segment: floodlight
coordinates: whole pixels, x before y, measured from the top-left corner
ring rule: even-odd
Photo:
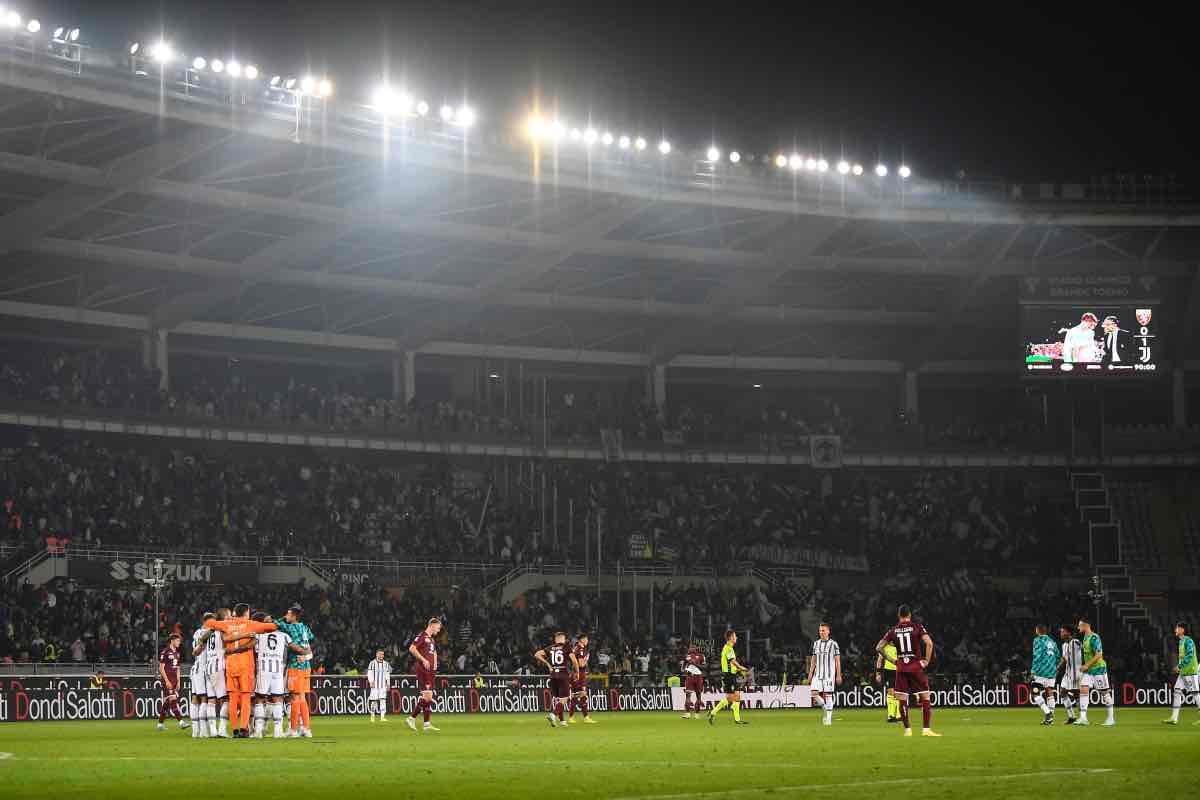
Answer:
[[[898,175],[903,179],[908,179],[911,175],[911,169],[906,165],[901,165],[898,170]]]
[[[817,160],[809,156],[804,162],[804,166],[806,170],[811,171],[815,170],[817,166]]]
[[[852,170],[853,175],[857,176],[861,176],[864,171],[863,165],[857,163],[853,165]]]
[[[417,104],[416,109],[418,114],[423,117],[429,113],[429,105],[426,101],[421,101]]]
[[[606,146],[611,146],[614,140],[614,135],[610,132],[605,132],[601,138],[602,143]]]
[[[300,90],[306,94],[310,94],[316,89],[316,80],[311,76],[304,76],[300,82]]]
[[[740,162],[741,158],[741,153],[735,150],[730,152],[729,159],[731,163],[736,164]]]
[[[778,168],[784,168],[788,165],[788,160],[786,156],[782,153],[777,155],[775,159],[775,163]]]
[[[550,123],[549,130],[551,138],[557,141],[562,139],[566,134],[566,127],[562,121],[555,119]]]
[[[752,388],[758,390],[758,389],[762,389],[762,384],[760,383],[754,383],[753,385],[752,383]]]
[[[21,25],[22,19],[19,13],[14,10],[12,11],[8,11],[4,16],[4,21],[7,26],[14,29],[19,28]]]
[[[65,28],[61,26],[55,28],[52,34],[52,39],[60,41],[63,40],[66,32]],[[136,48],[136,43],[131,49],[131,54]]]
[[[151,49],[151,56],[154,61],[160,64],[166,64],[173,60],[175,55],[172,45],[165,41],[158,41]]]
[[[136,55],[140,49],[140,42],[134,42],[129,45],[129,54],[132,56]]]
[[[647,141],[642,137],[637,137],[634,142],[635,150],[642,151],[646,149],[647,145]]]
[[[717,162],[720,158],[720,150],[714,146],[710,146],[706,153],[707,160],[710,162]]]
[[[297,85],[297,78],[292,77],[285,80],[285,88],[290,91],[294,90]]]
[[[851,169],[850,164],[844,160],[840,160],[837,165],[837,170],[841,175],[845,175],[849,173]]]
[[[668,155],[671,151],[671,145],[669,141],[663,140],[658,144],[658,148],[659,152],[663,155]]]
[[[577,128],[572,128],[570,132],[570,138],[574,141],[580,141],[582,138],[582,131]]]
[[[215,73],[219,74],[225,72],[225,65],[223,61],[219,59],[213,59],[210,63],[211,70]]]
[[[798,170],[802,168],[804,163],[803,158],[799,154],[793,153],[789,159],[789,166],[794,170]]]
[[[530,138],[536,140],[541,138],[545,132],[545,123],[539,115],[533,115],[527,120],[526,127],[526,131]]]
[[[440,109],[440,116],[443,121],[444,122],[448,123],[452,121],[454,116],[454,109],[449,105],[443,105]]]
[[[629,149],[631,142],[631,138],[627,135],[622,135],[618,141],[618,145],[620,149]]]
[[[226,69],[229,75],[234,78],[238,78],[241,77],[242,71],[242,67],[240,63],[235,60],[228,62]]]
[[[456,124],[464,128],[469,128],[476,122],[476,112],[468,106],[462,105],[457,109],[455,119]]]
[[[192,66],[193,71],[201,71],[205,69],[207,64],[206,60],[202,57],[197,56],[193,59]]]
[[[68,40],[71,42],[77,42],[80,37],[81,33],[80,28],[74,28],[69,31],[68,36]],[[40,30],[40,22],[38,26]]]
[[[822,158],[817,161],[816,167],[819,172],[826,172],[829,167],[828,161]]]
[[[252,81],[257,79],[259,72],[258,68],[254,65],[247,65],[244,72],[245,78]]]
[[[41,29],[41,24],[39,20],[35,19],[32,19],[27,22],[26,28],[27,32],[31,34],[37,34]]]
[[[590,145],[594,144],[598,138],[598,132],[593,128],[588,127],[584,132],[583,137],[585,144]]]
[[[322,79],[317,86],[317,93],[320,98],[325,99],[330,97],[333,93],[333,85],[331,81],[327,79]]]
[[[881,163],[875,167],[875,173],[878,177],[882,178],[888,176],[888,170],[887,166]]]

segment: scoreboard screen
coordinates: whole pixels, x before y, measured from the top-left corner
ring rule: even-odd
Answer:
[[[1069,378],[1090,376],[1108,378],[1155,375],[1163,355],[1161,307],[1151,303],[1119,304],[1090,303],[1063,305],[1027,305],[1022,308],[1023,322],[1022,327],[1024,370],[1029,377],[1050,376]]]

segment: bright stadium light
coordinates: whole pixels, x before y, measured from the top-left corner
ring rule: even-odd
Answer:
[[[279,87],[282,81],[282,77],[276,74],[271,77],[269,81],[269,85],[274,88]]]
[[[416,107],[417,112],[422,118],[428,115],[430,109],[429,104],[425,101],[419,101]]]
[[[631,138],[627,135],[622,135],[618,141],[618,145],[620,149],[625,150],[629,149],[631,142]]]
[[[888,169],[886,165],[879,163],[875,168],[875,173],[878,177],[882,178],[888,176]]]
[[[235,60],[228,62],[226,69],[229,75],[234,78],[240,78],[243,70],[241,64]]]
[[[822,173],[828,171],[829,165],[827,159],[822,158],[817,161],[817,170]]]
[[[803,167],[804,161],[801,155],[794,153],[790,157],[788,162],[791,169],[798,171]]]
[[[10,10],[4,16],[4,22],[9,28],[16,29],[21,26],[22,19],[20,14],[14,10]]]
[[[582,138],[582,131],[578,128],[572,128],[570,132],[570,138],[574,141],[580,141]]]
[[[52,39],[56,41],[64,41],[66,30],[64,27],[60,26],[55,28],[52,34]]]
[[[254,65],[247,65],[244,72],[245,78],[252,81],[257,79],[259,72],[258,68]]]
[[[839,174],[844,175],[848,174],[851,170],[851,166],[848,162],[844,160],[840,160],[837,165],[837,170]]]
[[[598,140],[599,136],[598,132],[593,128],[588,127],[584,132],[583,137],[584,143],[590,146]]]
[[[69,31],[68,36],[68,40],[73,43],[78,41],[82,31],[78,28],[74,28]],[[39,26],[40,29],[40,23]]]
[[[536,140],[542,138],[545,134],[545,122],[539,115],[531,115],[526,123],[526,132],[531,139]]]
[[[788,157],[781,153],[776,156],[775,161],[775,165],[779,168],[785,168],[788,164]]]
[[[658,145],[658,150],[661,154],[665,156],[670,154],[671,150],[671,145],[669,141],[663,140]]]
[[[864,173],[864,169],[861,164],[855,163],[852,168],[852,172],[854,176],[860,176]]]
[[[316,80],[311,76],[304,76],[300,82],[300,90],[306,94],[312,94],[316,86]],[[214,71],[216,68],[214,63],[214,65]]]
[[[129,46],[129,54],[132,56],[136,56],[140,49],[140,42],[132,42]]]
[[[31,34],[37,34],[41,29],[41,24],[39,20],[35,19],[32,19],[27,22],[26,28],[27,32]]]
[[[452,121],[454,116],[454,110],[452,106],[448,105],[443,105],[440,109],[440,116],[443,121],[444,122],[448,123]]]
[[[462,105],[457,110],[455,116],[455,124],[463,128],[469,128],[473,126],[476,120],[476,112],[470,107],[466,105]]]
[[[171,62],[175,56],[173,48],[171,44],[165,41],[158,41],[151,49],[151,56],[154,61],[160,64],[165,64]]]
[[[292,91],[296,89],[297,85],[297,79],[293,77],[286,79],[284,86],[288,91]]]
[[[911,175],[911,169],[906,165],[901,165],[898,170],[899,176],[903,179],[908,179]]]
[[[741,155],[739,151],[734,150],[730,152],[729,157],[730,162],[734,164],[739,163],[741,159]]]
[[[710,146],[706,153],[706,157],[709,162],[715,162],[719,161],[721,154],[719,149],[714,146]]]
[[[605,132],[601,138],[601,142],[606,146],[611,146],[614,141],[614,135],[610,132]]]
[[[223,61],[219,59],[214,59],[210,62],[211,70],[215,73],[220,74],[225,71],[225,65]]]
[[[814,171],[817,166],[817,160],[811,157],[809,157],[805,160],[804,165],[805,169],[809,171]]]
[[[207,63],[205,59],[198,56],[193,59],[192,66],[193,71],[203,71],[206,67]]]
[[[636,150],[640,151],[644,151],[647,146],[647,141],[642,137],[637,137],[634,142],[634,146]]]
[[[317,88],[317,94],[321,99],[326,99],[332,96],[334,90],[332,82],[326,78],[319,81]]]
[[[566,134],[566,126],[561,120],[556,119],[551,122],[549,128],[549,132],[552,139],[559,142]]]

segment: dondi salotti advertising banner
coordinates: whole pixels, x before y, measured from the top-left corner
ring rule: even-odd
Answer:
[[[252,584],[258,582],[258,569],[255,565],[194,562],[180,563],[163,562],[162,571],[164,579],[173,583],[218,584]],[[154,576],[154,564],[148,561],[110,560],[90,560],[70,558],[68,562],[68,573],[70,577],[89,582],[114,584],[139,583]]]
[[[812,695],[809,685],[794,685],[792,686],[765,686],[742,690],[742,707],[756,709],[812,708]],[[702,702],[707,706],[715,705],[725,698],[725,694],[710,687],[706,687],[706,691],[701,696]],[[671,691],[672,709],[676,711],[685,710],[685,693],[682,687],[673,687]]]

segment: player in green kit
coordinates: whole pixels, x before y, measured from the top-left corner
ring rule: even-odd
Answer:
[[[1178,675],[1174,688],[1171,718],[1163,721],[1167,724],[1177,725],[1183,701],[1188,698],[1200,710],[1200,676],[1198,672],[1197,650],[1194,641],[1187,633],[1187,624],[1183,621],[1178,621],[1175,627],[1175,633],[1179,641],[1178,650],[1178,662],[1173,671]],[[1200,725],[1198,720],[1194,725]]]
[[[1092,628],[1088,618],[1081,618],[1078,622],[1078,629],[1082,639],[1082,656],[1083,660],[1080,684],[1080,715],[1076,724],[1085,726],[1089,724],[1087,714],[1091,691],[1098,691],[1107,709],[1107,720],[1103,725],[1107,727],[1115,726],[1114,711],[1114,697],[1110,686],[1107,665],[1103,655],[1103,647],[1100,637]]]
[[[728,705],[732,707],[735,724],[741,725],[746,724],[740,717],[741,698],[737,683],[737,676],[748,671],[738,662],[735,650],[738,635],[733,631],[728,631],[726,635],[726,643],[721,652],[721,670],[722,688],[727,698],[718,703],[708,715],[707,719],[710,725],[714,723],[717,714]]]
[[[1058,664],[1061,654],[1058,645],[1048,634],[1048,627],[1039,623],[1035,628],[1035,638],[1032,645],[1032,655],[1030,689],[1035,702],[1044,715],[1042,724],[1048,726],[1054,724],[1055,690]]]
[[[310,721],[310,712],[307,701],[307,696],[311,689],[311,649],[314,636],[306,624],[300,621],[302,610],[298,604],[288,609],[284,621],[275,623],[279,630],[286,632],[299,647],[309,649],[307,655],[289,651],[287,682],[290,700],[290,727],[288,735],[291,738],[311,738]]]

